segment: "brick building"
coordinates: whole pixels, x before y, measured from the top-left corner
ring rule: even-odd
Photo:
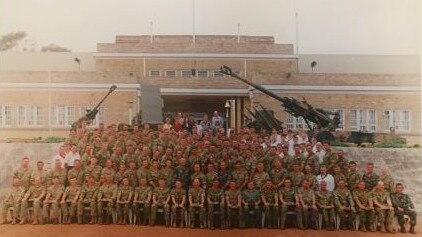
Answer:
[[[279,94],[300,99],[304,96],[313,106],[340,111],[342,123],[341,130],[349,131],[361,130],[387,134],[392,126],[396,133],[406,137],[412,143],[419,143],[421,131],[420,74],[418,56],[375,56],[319,55],[296,55],[292,44],[276,44],[273,37],[265,36],[148,36],[117,36],[114,43],[98,43],[96,53],[2,53],[2,63],[0,67],[0,139],[64,136],[70,128],[70,124],[98,102],[113,83],[119,87],[102,106],[94,125],[102,121],[109,123],[129,122],[139,108],[142,97],[139,88],[143,83],[160,85],[165,111],[177,111],[194,113],[199,116],[217,110],[224,114],[224,106],[227,99],[232,101],[230,125],[236,129],[242,125],[243,114],[255,104],[260,103],[272,110],[287,127],[297,129],[305,126],[303,119],[293,117],[283,111],[279,102],[231,78],[222,75],[218,70],[221,65],[229,65],[242,76]],[[319,62],[315,68],[308,67],[311,61]]]

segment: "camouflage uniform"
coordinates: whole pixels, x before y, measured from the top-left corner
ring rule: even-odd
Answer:
[[[81,189],[79,186],[71,187],[73,186],[68,186],[65,190],[63,196],[64,203],[62,203],[62,210],[65,220],[62,222],[67,223],[65,222],[70,223],[72,218],[76,215],[77,204],[77,200],[79,196],[80,194]],[[76,200],[74,203],[75,198]]]
[[[404,227],[404,217],[402,216],[406,215],[409,216],[410,220],[411,229],[415,227],[416,226],[417,216],[416,212],[413,210],[411,210],[415,208],[413,203],[408,195],[403,193],[394,193],[391,198],[392,198],[393,205],[395,208],[395,213],[397,217],[399,225]],[[403,209],[403,211],[398,210],[399,207]]]
[[[360,227],[359,227],[362,231],[366,230],[368,226],[370,231],[375,231],[374,224],[375,218],[375,214],[372,203],[372,193],[369,191],[363,190],[365,191],[356,190],[352,192],[355,199],[356,200],[354,201],[359,200],[360,204],[361,204],[366,208],[364,209],[360,208],[356,201],[356,205],[357,213],[359,215],[360,223]]]
[[[209,200],[215,204],[208,203],[208,218],[210,225],[211,229],[213,227],[214,223],[214,212],[218,212],[222,214],[220,214],[221,223],[223,224],[225,219],[224,212],[224,200],[222,203],[222,198],[224,198],[224,193],[223,189],[210,187],[212,188],[208,188],[207,195]]]
[[[61,185],[65,185],[67,182],[67,170],[63,168],[59,169],[54,169],[50,170],[50,171],[48,175],[48,180],[47,184],[50,185],[52,185],[52,180],[54,177],[58,177]]]
[[[88,174],[94,178],[97,183],[100,179],[101,175],[102,167],[98,165],[92,166],[91,165],[86,167],[85,168],[85,175],[87,175]]]
[[[263,172],[261,173],[255,172],[252,178],[252,180],[253,180],[255,184],[258,189],[261,189],[263,185],[266,180],[270,179],[270,177],[267,172]]]
[[[237,206],[238,202],[238,199],[241,195],[241,193],[239,189],[233,190],[230,189],[225,192],[226,199],[228,200],[228,205],[229,203],[232,205]],[[240,206],[236,208],[230,207],[227,206],[226,214],[228,222],[228,227],[232,228],[233,217],[235,212],[237,212],[239,216],[239,220],[240,220],[244,219],[242,217],[241,207]]]
[[[83,170],[81,169],[77,170],[74,168],[73,168],[69,170],[67,174],[68,179],[72,178],[76,178],[77,184],[78,186],[82,186],[84,184],[85,180],[84,181],[85,176]]]
[[[172,209],[171,214],[172,218],[174,221],[173,225],[176,226],[177,215],[177,211],[178,211],[174,205],[177,204],[177,205],[181,205],[185,196],[186,191],[182,188],[178,189],[174,188],[171,192],[172,201],[173,199],[175,202],[171,209]],[[182,228],[185,222],[186,223],[187,220],[185,220],[186,210],[184,206],[180,207],[178,207],[180,211],[180,216],[181,224]],[[186,205],[186,200],[185,203]]]
[[[385,189],[391,193],[389,194],[394,194],[395,192],[395,183],[393,177],[390,175],[381,175],[379,178],[379,180],[383,182],[385,186]]]
[[[164,213],[164,217],[167,227],[169,224],[169,211],[170,213],[169,204],[165,202],[167,201],[167,200],[170,196],[170,189],[166,188],[160,189],[162,188],[155,188],[153,192],[153,194],[155,197],[157,202],[155,206],[154,204],[151,209],[151,215],[150,224],[153,225],[155,224],[157,211],[158,207],[163,208]]]
[[[365,183],[365,186],[367,190],[372,191],[377,184],[379,180],[379,176],[374,173],[373,173],[370,175],[369,176],[366,172],[362,177],[362,179]]]
[[[43,218],[53,220],[54,222],[58,221],[58,220],[60,213],[60,208],[59,206],[62,194],[63,194],[64,190],[63,186],[60,185],[56,187],[52,185],[47,188],[46,195],[46,199],[44,200],[43,207]],[[51,216],[49,213],[51,207]]]
[[[284,168],[280,170],[274,168],[270,171],[269,175],[273,184],[278,188],[279,188],[284,180],[287,176],[288,175],[286,170]]]
[[[299,188],[301,184],[303,179],[304,179],[304,173],[300,172],[290,172],[289,177],[290,178],[292,183],[292,187],[297,188]]]
[[[242,193],[242,198],[243,202],[248,204],[244,206],[243,211],[243,216],[245,220],[242,221],[250,223],[248,226],[254,226],[261,221],[261,212],[260,207],[258,204],[261,198],[261,195],[259,191],[255,189],[249,190],[251,189],[245,189]],[[250,219],[251,213],[253,213],[252,219]],[[243,226],[246,223],[242,223]]]
[[[194,189],[196,188],[191,188],[190,187],[188,195],[192,200],[192,204],[194,205],[198,205],[202,204],[203,205],[202,207],[194,206],[190,206],[189,208],[189,212],[191,227],[194,225],[196,218],[195,212],[198,211],[199,213],[199,220],[202,228],[204,221],[205,213],[205,209],[204,204],[202,201],[202,197],[205,196],[205,192],[202,188]]]
[[[213,171],[212,172],[208,172],[205,176],[206,176],[206,189],[208,189],[212,186],[213,180],[218,178],[218,176],[217,172]]]
[[[103,224],[104,207],[105,209],[106,207],[107,217],[107,222],[109,222],[112,215],[113,210],[115,201],[117,196],[117,185],[113,184],[104,184],[99,187],[98,193],[97,206],[98,217],[99,215],[98,223]],[[104,199],[109,199],[107,200],[102,200]]]
[[[335,216],[334,207],[334,197],[332,192],[327,190],[321,191],[323,190],[320,190],[315,192],[315,196],[317,205],[319,208],[319,213],[322,215],[323,219],[327,226],[327,229],[333,229],[334,227],[333,225]],[[333,206],[331,207],[326,207],[328,206]]]
[[[126,186],[122,185],[118,187],[117,196],[118,196],[117,201],[128,201],[128,203],[118,203],[116,204],[116,208],[118,216],[118,218],[120,221],[120,223],[126,224],[129,213],[129,208],[131,205],[130,201],[133,193],[133,190],[131,186]]]
[[[302,205],[299,206],[298,211],[297,217],[297,221],[299,228],[303,229],[304,228],[308,228],[309,224],[313,227],[315,227],[314,225],[316,218],[317,213],[317,209],[312,208],[313,203],[315,196],[314,191],[310,188],[306,190],[300,187],[297,191],[297,196],[303,200],[304,204],[306,207]]]
[[[393,225],[394,211],[395,210],[383,209],[382,209],[378,207],[375,208],[377,215],[378,225],[380,225],[382,230],[387,229],[388,232],[392,232]],[[384,192],[378,192],[374,191],[373,194],[373,198],[374,202],[376,201],[380,204],[386,206],[388,205],[388,201],[390,200],[390,193],[386,190],[382,191]]]
[[[42,211],[41,206],[43,196],[44,198],[45,192],[45,186],[42,185],[38,187],[34,185],[30,187],[26,193],[24,199],[25,197],[26,201],[22,201],[21,206],[20,220],[24,222],[27,218],[28,211],[28,207],[31,202],[33,207],[34,213],[34,220],[40,220],[41,218]]]
[[[234,172],[233,170],[231,177],[236,183],[239,190],[241,190],[245,187],[246,183],[246,182],[249,178],[249,177],[248,173],[244,170],[235,170]]]
[[[353,199],[352,194],[348,189],[337,189],[333,192],[334,196],[335,204],[337,211],[340,217],[340,224],[344,227],[342,228],[350,227],[348,228],[352,230],[352,224],[355,218],[356,212]]]
[[[149,220],[151,206],[149,201],[147,199],[149,195],[152,195],[152,191],[151,187],[147,186],[143,187],[139,186],[135,188],[134,195],[135,195],[133,204],[135,212],[135,216],[136,215],[140,218],[142,213],[143,217],[143,225],[147,224],[147,220]]]
[[[277,191],[274,187],[268,188],[264,186],[261,190],[261,196],[263,200],[264,206],[264,213],[266,222],[269,228],[275,228],[277,227],[278,219],[278,196]],[[266,206],[265,203],[269,203]]]
[[[284,202],[287,202],[281,204],[281,214],[280,219],[281,217],[281,223],[280,228],[284,229],[288,211],[291,210],[297,211],[296,208],[296,202],[295,195],[296,197],[296,192],[294,188],[290,188],[282,187],[279,191],[279,197],[283,199]]]
[[[206,176],[201,172],[197,172],[199,173],[193,173],[190,178],[191,182],[195,179],[197,179],[195,178],[199,179],[201,186],[201,187],[205,188],[206,186]]]
[[[137,187],[138,185],[138,179],[136,174],[136,170],[129,169],[125,171],[124,176],[125,178],[126,176],[129,180],[129,185],[133,188]]]
[[[174,174],[174,170],[171,168],[165,168],[165,167],[160,170],[160,177],[164,178],[166,181],[166,185],[168,188],[172,188],[173,186],[174,181],[173,178]]]
[[[354,190],[355,190],[357,184],[361,179],[361,175],[356,171],[354,172],[348,172],[346,178],[348,189],[353,191]]]
[[[97,185],[84,185],[83,187],[82,185],[80,197],[78,201],[77,214],[79,219],[82,219],[83,215],[84,207],[89,205],[90,209],[91,223],[95,223],[95,221],[97,218],[97,204],[96,199],[98,194],[99,188]]]
[[[31,182],[31,178],[32,170],[31,168],[27,168],[25,169],[21,167],[20,167],[14,171],[13,174],[13,178],[19,178],[21,181],[22,186],[27,190],[30,188]]]
[[[13,187],[10,193],[7,195],[5,200],[3,200],[2,204],[2,219],[4,223],[5,223],[7,215],[7,212],[9,208],[13,207],[13,214],[12,219],[13,217],[13,222],[14,224],[19,217],[21,205],[21,201],[25,194],[25,189],[22,185],[18,187]]]

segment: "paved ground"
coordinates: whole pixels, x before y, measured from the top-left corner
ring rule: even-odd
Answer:
[[[366,236],[371,237],[391,236],[391,234],[377,233],[369,233],[346,231],[320,231],[310,230],[302,231],[294,229],[288,230],[267,230],[249,229],[241,230],[237,229],[229,230],[207,230],[191,229],[167,228],[159,226],[153,227],[117,226],[119,225],[102,226],[80,225],[72,224],[74,225],[47,225],[39,226],[25,225],[21,226],[13,225],[0,225],[0,237],[19,237],[23,236],[40,237],[101,237],[105,236],[110,237],[142,236],[153,237],[213,237],[217,236],[222,237],[255,237],[259,236],[272,237],[293,236],[304,237],[310,236],[315,237],[347,237]],[[421,225],[417,229],[418,235],[408,234],[396,234],[396,236],[422,236],[421,229]]]

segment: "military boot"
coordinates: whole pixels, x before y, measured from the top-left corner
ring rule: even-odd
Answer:
[[[415,225],[411,225],[409,231],[409,233],[416,234],[415,229]]]
[[[367,232],[366,228],[364,224],[363,223],[360,227],[360,231],[365,232]]]
[[[82,216],[80,215],[79,214],[77,218],[78,224],[82,224]]]
[[[388,233],[394,233],[392,234],[396,233],[395,229],[393,228],[392,223],[388,223],[390,224],[387,224],[386,229]]]
[[[400,224],[400,232],[402,233],[406,233],[406,230],[404,224]]]

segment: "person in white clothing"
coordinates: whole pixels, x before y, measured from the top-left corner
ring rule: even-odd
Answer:
[[[64,145],[63,145],[59,147],[58,155],[57,153],[53,158],[51,162],[51,166],[53,170],[55,166],[55,161],[58,160],[62,161],[61,162],[62,168],[66,167],[65,166],[66,158],[66,150]]]
[[[76,160],[80,160],[81,159],[80,155],[77,150],[77,146],[73,144],[71,148],[71,152],[66,155],[65,160],[66,164],[65,164],[67,169],[71,169],[74,165],[74,161]]]
[[[322,144],[321,142],[317,142],[316,145],[316,150],[314,152],[318,159],[317,158],[319,165],[322,165],[324,161],[325,154],[326,154],[325,150],[322,149]]]
[[[327,190],[329,191],[333,191],[335,187],[335,183],[334,178],[332,175],[327,173],[327,169],[325,166],[321,166],[320,169],[320,173],[316,178],[318,185],[319,188],[322,181],[324,181],[327,185]]]

